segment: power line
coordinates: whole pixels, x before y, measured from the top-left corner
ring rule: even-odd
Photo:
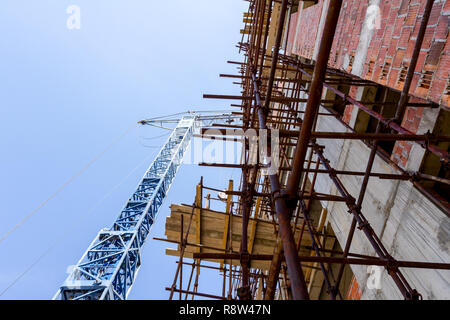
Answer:
[[[22,278],[35,266],[46,256],[58,245],[61,244],[71,236],[71,231],[75,229],[85,222],[87,219],[92,217],[94,215],[86,216],[86,217],[72,228],[69,232],[64,232],[65,237],[60,238],[56,241],[33,262],[21,273],[0,293],[0,297],[4,294],[18,282]],[[116,185],[109,191],[99,200],[92,206],[87,211],[88,214],[92,212],[104,201],[111,196],[114,191],[118,188],[139,168],[153,155],[149,155],[135,167]]]
[[[76,173],[54,192],[45,200],[41,203],[26,216],[18,223],[3,236],[0,239],[0,244],[28,220],[34,215],[52,199],[62,191],[69,185],[78,177],[81,175],[91,166],[102,156],[110,149],[116,144],[127,134],[134,128],[135,128],[135,124],[131,125],[125,132],[110,144],[90,161],[80,170]]]

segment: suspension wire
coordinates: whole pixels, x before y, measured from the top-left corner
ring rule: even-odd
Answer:
[[[232,110],[196,110],[194,111],[190,111],[180,112],[163,116],[155,117],[146,119],[144,119],[148,121],[159,120],[166,120],[164,119],[171,120],[167,118],[170,118],[176,116],[187,114],[192,114],[211,113],[229,112]]]
[[[4,235],[0,239],[0,244],[34,215],[51,200],[73,182],[76,178],[80,176],[99,159],[109,150],[120,141],[134,128],[136,128],[136,124],[133,124],[122,134],[115,140],[99,153],[82,168],[71,177],[62,185],[45,200],[41,203],[19,222]]]
[[[139,136],[140,139],[147,140],[152,140],[164,137],[170,134],[168,133],[164,133],[164,134],[152,137],[147,137]]]
[[[139,135],[138,131],[136,131],[138,143],[143,147],[148,148],[161,148],[161,145],[148,145],[144,144],[141,140],[154,140],[165,137],[171,134],[172,133],[167,132],[163,134],[151,137],[144,137],[141,135]],[[173,128],[172,131],[173,133]]]
[[[0,297],[5,293],[12,287],[24,276],[36,265],[50,252],[53,247],[53,246],[49,248],[41,255],[28,267],[11,282],[0,294]]]
[[[22,278],[38,264],[41,260],[51,252],[54,248],[63,243],[73,234],[72,232],[89,219],[95,216],[95,211],[93,215],[86,215],[83,220],[79,221],[78,224],[73,225],[69,232],[64,232],[65,237],[60,238],[52,244],[21,273],[2,291],[0,293],[0,297],[3,295],[18,282]],[[113,192],[121,186],[130,176],[154,155],[150,154],[127,174],[120,182],[111,189],[99,200],[92,206],[86,211],[89,214],[113,194]]]

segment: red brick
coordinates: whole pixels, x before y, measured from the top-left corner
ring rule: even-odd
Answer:
[[[410,90],[409,92],[412,93],[414,93],[418,84],[420,77],[418,74],[414,74],[413,77],[413,79],[411,83]]]
[[[396,20],[395,20],[393,32],[393,36],[400,36],[402,30],[403,22],[404,24],[405,17],[399,17],[397,16]]]
[[[409,107],[408,107],[405,113],[406,120],[409,121],[413,121],[416,116],[416,112],[415,108]]]
[[[420,4],[419,13],[422,15],[425,10],[425,8],[427,1],[425,0],[426,1],[422,0],[415,0],[415,3],[419,3]]]
[[[438,42],[434,41],[431,46],[431,48],[428,54],[426,61],[426,63],[432,65],[437,66],[443,50],[445,43],[443,42]]]
[[[395,23],[398,13],[396,9],[391,9],[390,13],[389,11],[388,25],[393,26],[395,25]]]
[[[417,131],[419,127],[421,119],[420,117],[415,117],[413,120],[413,121],[409,129],[411,132],[416,133],[417,133]]]
[[[392,5],[392,8],[396,8],[397,9],[396,11],[398,11],[398,9],[399,9],[402,2],[402,0],[393,0],[391,1]]]
[[[450,12],[450,0],[447,0],[444,5],[443,10],[445,12]]]
[[[416,42],[417,41],[412,40],[409,40],[408,45],[406,49],[405,55],[405,59],[406,59],[410,60],[412,56]]]
[[[441,17],[440,15],[438,26],[437,24],[436,31],[434,37],[436,39],[447,39],[450,23],[450,21],[449,16],[446,16],[442,15]]]
[[[397,44],[398,40],[396,39],[392,39],[390,42],[387,53],[387,56],[392,57],[394,57],[397,51]]]
[[[400,165],[403,167],[405,167],[408,159],[409,158],[402,155],[404,154],[400,154],[400,162],[401,160]]]
[[[406,150],[406,151],[408,154],[408,156],[410,152],[412,147],[412,143],[408,141],[406,141],[403,146],[404,150]]]
[[[425,108],[421,107],[419,108],[415,108],[416,110],[416,116],[420,118],[422,118],[423,114]]]
[[[394,87],[394,88],[398,90],[402,90],[404,86],[404,82],[398,81]]]
[[[387,85],[391,87],[394,87],[396,83],[398,78],[399,70],[393,69],[391,69],[389,74],[388,79]]]
[[[378,56],[381,46],[381,41],[379,40],[375,40],[371,43],[373,43],[373,48],[371,53],[370,54],[370,55],[374,55]]]
[[[401,15],[407,13],[410,0],[403,0],[400,6],[400,8],[398,12],[400,16]]]
[[[415,72],[422,72],[425,63],[425,59],[427,55],[427,52],[421,51],[418,58],[415,70]]]
[[[380,78],[379,77],[381,70],[382,66],[381,66],[377,64],[375,64],[373,73],[372,74],[371,80],[376,81]]]
[[[442,8],[443,3],[436,3],[436,1],[435,1],[432,8],[428,22],[428,25],[434,25],[438,23],[438,20],[440,16]]]
[[[445,47],[444,50],[445,52],[450,53],[450,41],[446,41]]]
[[[434,36],[434,34],[436,27],[427,27],[422,44],[422,49],[429,49],[431,46],[432,41]]]
[[[429,96],[430,94],[430,99],[436,102],[438,102],[440,101],[446,87],[447,79],[442,79],[435,77],[433,81],[431,86]]]
[[[396,53],[395,57],[393,61],[393,67],[395,68],[399,68],[403,65],[402,64],[405,54],[405,50],[401,49],[398,49]]]
[[[441,101],[441,103],[449,107],[450,107],[450,96],[449,94],[445,94],[447,95],[444,95]]]
[[[399,47],[406,48],[411,35],[412,28],[410,27],[403,27],[401,31],[400,40],[399,38],[398,45]]]
[[[427,98],[429,91],[429,89],[428,88],[420,87],[422,86],[417,86],[415,92],[415,94],[425,99]]]
[[[349,123],[351,119],[351,115],[354,107],[353,105],[349,105],[347,106],[346,106],[342,120],[348,124]]]
[[[440,78],[444,79],[448,79],[450,76],[449,72],[450,70],[450,55],[449,53],[445,53],[441,55],[440,61],[435,75]]]
[[[415,22],[414,27],[412,32],[411,37],[416,38],[418,34],[418,32],[420,28],[422,17],[418,17]]]
[[[384,1],[381,5],[381,10],[382,16],[383,18],[387,18],[389,14],[391,7],[391,1]]]
[[[413,5],[415,6],[409,6],[408,11],[408,13],[404,23],[405,26],[414,26],[417,16],[419,10],[419,6],[417,5]]]
[[[387,51],[387,48],[380,48],[380,52],[379,52],[377,60],[377,64],[382,65],[384,65],[384,62]]]

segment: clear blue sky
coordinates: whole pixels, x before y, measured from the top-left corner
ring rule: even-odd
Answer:
[[[202,99],[202,93],[238,94],[240,89],[228,80],[219,78],[218,73],[236,73],[235,66],[226,64],[226,60],[240,60],[235,44],[240,40],[243,13],[249,4],[241,0],[152,1],[132,0],[2,0],[0,6],[0,146],[1,150],[0,167],[0,237],[7,232],[128,128],[141,119],[194,109],[224,109],[229,103]],[[66,277],[66,267],[76,263],[100,229],[111,225],[158,149],[144,147],[143,144],[161,145],[167,137],[148,141],[142,139],[165,133],[155,128],[134,129],[84,173],[0,244],[0,292],[56,242],[55,247],[0,298],[5,299],[50,299]],[[149,240],[143,252],[143,265],[129,299],[164,299],[168,296],[164,288],[171,285],[176,265],[175,258],[165,256],[164,249],[173,245]],[[231,171],[200,168],[186,164],[181,169],[152,231],[152,236],[164,237],[164,223],[171,203],[193,203],[194,186],[204,174],[205,184],[223,188],[231,175]],[[68,30],[66,8],[73,3],[81,8],[81,30]],[[219,291],[220,280],[203,271],[199,290]],[[92,211],[93,206],[118,184],[140,163],[140,167],[103,202]]]

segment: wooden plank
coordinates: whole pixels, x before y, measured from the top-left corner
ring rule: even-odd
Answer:
[[[196,219],[201,219],[200,230],[200,240],[202,245],[223,250],[230,247],[229,241],[230,231],[232,231],[231,246],[237,250],[240,246],[242,234],[242,217],[234,214],[231,220],[230,215],[223,212],[211,210],[203,208],[200,216],[194,214],[191,229],[187,238],[189,243],[198,244],[198,233],[199,227]],[[276,243],[276,237],[273,231],[273,226],[272,221],[261,219],[261,213],[262,201],[257,199],[255,209],[257,213],[249,218],[249,228],[251,229],[249,233],[249,252],[256,254],[273,254],[273,249]],[[181,214],[186,215],[192,213],[192,206],[184,205],[171,205],[171,215],[166,218],[165,234],[168,240],[179,241],[179,236],[181,219],[180,218]],[[251,267],[267,271],[270,266],[270,261],[251,261]],[[199,251],[199,247],[187,246],[184,257],[188,258],[192,258],[194,253]],[[302,241],[302,246],[311,246],[311,240],[307,236]],[[176,250],[171,249],[166,252],[170,255],[179,256],[179,248]],[[231,262],[228,260],[206,260],[225,265]],[[203,247],[200,252],[224,252]],[[300,253],[303,255],[308,254],[311,250],[301,247]],[[294,237],[298,239],[301,230],[297,229]],[[240,265],[238,260],[233,260],[231,264],[239,266]],[[224,247],[224,241],[225,235],[227,240]],[[228,228],[224,227],[228,222]],[[187,229],[186,224],[183,228]]]
[[[197,244],[201,244],[201,226],[202,206],[202,185],[198,183],[196,191],[196,202],[195,200],[196,206],[195,212],[196,218],[196,242]],[[197,268],[197,275],[201,274],[200,273],[200,268]],[[197,252],[201,252],[201,247],[197,248]],[[197,265],[201,264],[200,263],[200,259],[197,259]]]

